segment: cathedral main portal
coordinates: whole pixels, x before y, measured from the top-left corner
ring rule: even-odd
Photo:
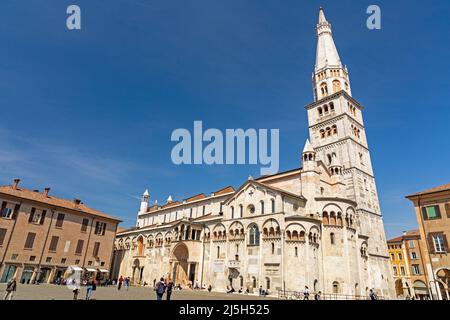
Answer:
[[[182,286],[188,286],[189,284],[193,285],[195,280],[195,268],[196,264],[189,262],[189,252],[188,248],[186,244],[182,243],[177,244],[172,253],[171,258],[171,279],[176,285],[180,284]]]

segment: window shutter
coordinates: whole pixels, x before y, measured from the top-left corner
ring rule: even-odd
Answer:
[[[36,209],[37,208],[32,207],[30,213],[28,221],[30,223],[32,222]]]
[[[444,245],[444,250],[447,252],[449,252],[449,248],[447,238],[445,234],[442,234]]]
[[[14,219],[16,219],[19,212],[21,206],[20,204],[16,204],[14,208],[12,219],[16,220]]]
[[[429,249],[430,253],[433,254],[435,253],[435,247],[433,237],[433,233],[429,233],[428,235],[428,239]]]
[[[428,218],[426,207],[422,207],[422,216],[423,220],[427,220]]]
[[[47,211],[45,210],[43,210],[41,216],[40,222],[38,222],[42,225],[44,224],[45,218]]]
[[[441,218],[440,210],[440,206],[438,205],[434,206],[435,208],[436,214],[436,218]]]
[[[0,245],[3,245],[4,240],[6,235],[7,229],[0,228]]]

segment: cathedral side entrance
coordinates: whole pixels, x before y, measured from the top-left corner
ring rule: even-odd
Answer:
[[[193,285],[195,281],[196,265],[198,265],[194,262],[189,261],[189,251],[187,246],[183,243],[178,243],[175,247],[171,255],[170,263],[171,265],[171,280],[177,285],[179,284],[183,286]]]

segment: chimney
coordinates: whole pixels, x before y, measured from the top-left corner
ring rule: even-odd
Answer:
[[[15,179],[14,180],[12,186],[13,189],[17,189],[18,186],[21,180],[17,178]]]
[[[50,188],[48,187],[47,186],[44,190],[44,194],[47,198],[49,196]]]
[[[77,204],[77,206],[81,204],[81,200],[77,198],[76,197],[73,201],[76,206]]]

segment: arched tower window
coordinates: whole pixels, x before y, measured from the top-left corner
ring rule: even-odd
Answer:
[[[249,236],[249,245],[259,245],[259,229],[257,225],[253,225],[250,229]]]
[[[335,243],[335,234],[334,233],[330,233],[330,242],[333,246]]]
[[[328,95],[328,91],[327,84],[324,82],[320,84],[320,89],[323,96],[327,96]]]
[[[333,91],[334,93],[340,91],[341,89],[341,85],[339,80],[334,80],[333,83]]]

